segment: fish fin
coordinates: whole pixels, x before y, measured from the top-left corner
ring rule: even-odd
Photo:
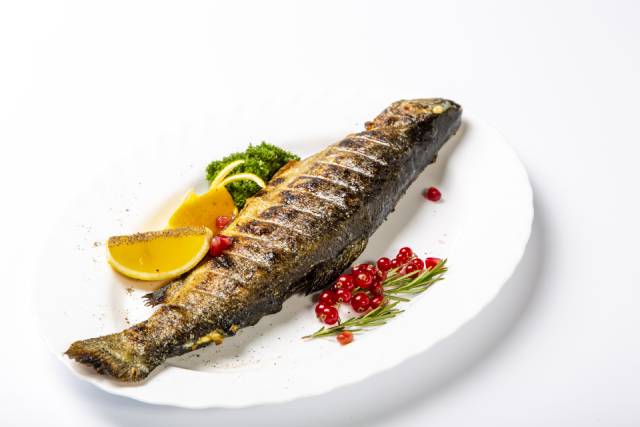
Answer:
[[[164,303],[166,297],[167,289],[173,284],[168,284],[152,292],[144,295],[141,297],[145,300],[144,305],[153,307]]]
[[[184,279],[177,279],[167,284],[153,292],[143,295],[143,297],[146,301],[145,300],[145,305],[154,307],[158,305],[163,304],[171,303],[173,297],[179,290],[184,284]]]
[[[129,382],[135,382],[144,380],[155,366],[151,364],[141,355],[135,352],[135,348],[130,341],[129,342],[123,332],[115,334],[74,342],[65,353],[68,357],[86,365],[92,366],[99,374],[107,374],[122,381]]]

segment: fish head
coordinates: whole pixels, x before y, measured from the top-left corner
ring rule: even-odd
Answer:
[[[366,130],[372,130],[378,128],[405,128],[429,121],[439,115],[454,112],[458,116],[461,112],[461,107],[452,101],[440,98],[421,98],[423,99],[401,100],[393,103],[381,113],[372,121],[365,123]]]

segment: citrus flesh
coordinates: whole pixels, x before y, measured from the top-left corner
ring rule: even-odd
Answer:
[[[168,223],[168,228],[174,228],[188,226],[205,226],[214,232],[214,234],[219,234],[221,230],[216,227],[216,217],[221,216],[233,217],[235,205],[231,196],[224,186],[210,188],[207,192],[201,195],[197,195],[191,190],[186,194],[181,205],[176,210],[172,215]]]
[[[109,262],[115,270],[129,277],[141,280],[162,280],[174,278],[193,268],[208,252],[211,239],[213,235],[212,231],[205,227],[183,227],[179,228],[141,233],[125,236],[115,236],[110,238],[107,245]]]

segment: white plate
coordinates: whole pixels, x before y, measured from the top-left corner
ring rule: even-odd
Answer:
[[[73,340],[115,332],[146,318],[151,311],[140,298],[147,290],[113,272],[106,263],[103,241],[109,236],[162,227],[172,209],[189,186],[204,188],[203,170],[208,160],[245,148],[247,140],[238,138],[223,149],[202,145],[196,152],[207,154],[198,159],[160,145],[156,150],[109,167],[78,199],[51,236],[36,286],[36,308],[45,340],[61,361],[80,377],[108,392],[150,403],[194,408],[213,407],[236,407],[285,401],[326,392],[383,371],[430,347],[461,327],[493,299],[518,263],[528,239],[533,215],[532,194],[525,170],[501,134],[465,112],[463,129],[442,149],[438,161],[422,174],[402,199],[396,210],[374,235],[361,259],[368,260],[392,255],[402,246],[414,247],[421,256],[448,257],[450,270],[445,280],[407,304],[407,311],[383,327],[357,337],[353,344],[341,348],[334,339],[304,341],[299,338],[320,326],[313,313],[311,297],[293,297],[280,313],[263,318],[257,325],[240,331],[237,336],[226,340],[222,346],[203,349],[168,361],[142,385],[121,385],[67,359],[62,354]],[[313,133],[295,139],[274,134],[263,136],[301,155],[311,154],[346,134],[338,129],[332,138]],[[440,203],[427,202],[421,195],[423,188],[435,184],[444,194]]]

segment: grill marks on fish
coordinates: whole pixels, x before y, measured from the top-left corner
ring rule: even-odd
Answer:
[[[339,163],[334,162],[336,161],[326,160],[320,160],[318,163],[326,165],[333,166],[340,168],[349,170],[353,172],[357,173],[369,178],[373,177],[373,174],[365,169],[361,168],[362,167],[355,166],[355,163],[350,165]]]
[[[369,134],[365,132],[361,133],[355,134],[350,137],[356,140],[365,141],[385,147],[391,147],[392,144],[388,141],[392,140],[386,136],[378,137],[374,136],[373,134]]]
[[[290,212],[297,212],[303,215],[307,215],[310,217],[300,217],[301,220],[313,220],[313,218],[325,218],[322,214],[316,210],[311,210],[304,207],[292,205],[284,201],[280,200],[280,202],[275,204],[271,201],[267,201],[259,198],[257,199],[252,199],[253,206],[255,206],[259,216],[262,217],[268,218],[269,213],[267,211],[271,212],[275,209],[285,209]],[[281,189],[278,193],[281,199],[283,191]]]
[[[375,156],[368,154],[364,152],[352,150],[337,145],[330,148],[332,151],[336,151],[340,153],[346,153],[349,155],[355,156],[362,157],[373,162],[385,167],[389,163]]]
[[[385,149],[365,141],[360,141],[356,140],[351,137],[347,137],[335,146],[338,149],[343,149],[356,154],[341,156],[343,160],[350,162],[347,164],[367,169],[372,172],[384,170],[390,165],[397,163],[398,159],[394,155],[395,151],[392,149]],[[377,160],[371,160],[372,158]]]
[[[358,168],[355,167],[357,159],[352,156],[341,154],[329,153],[326,157],[329,163],[319,163],[311,168],[311,172],[315,175],[324,176],[331,176],[335,180],[345,183],[351,191],[352,195],[358,195],[372,183],[372,177],[375,177],[375,173],[378,168],[374,163],[366,164],[366,162],[361,162]],[[363,174],[361,170],[367,171],[367,174]]]
[[[403,151],[403,142],[400,137],[404,136],[396,129],[388,128],[382,129],[374,129],[355,134],[351,134],[336,145],[343,147],[352,147],[361,150],[367,151],[380,156],[387,157],[392,156],[397,153]]]
[[[280,240],[272,239],[267,236],[256,236],[258,235],[244,233],[236,229],[234,233],[234,240],[238,241],[247,242],[252,242],[273,250],[281,250],[285,252],[291,252],[291,245],[287,244],[287,242]]]
[[[245,250],[247,249],[243,247],[239,251],[227,250],[226,254],[234,258],[239,258],[255,264],[258,266],[266,268],[272,264],[261,257],[255,255],[258,255],[253,252]]]
[[[304,174],[306,175],[301,175],[300,179],[319,180],[325,181],[330,184],[333,185],[353,190],[354,188],[353,186],[347,183],[342,181],[321,176],[319,176],[308,174]]]
[[[233,256],[243,258],[263,268],[269,268],[291,254],[301,245],[313,237],[314,231],[321,221],[320,217],[287,205],[272,205],[268,204],[256,217],[247,214],[236,225],[233,231],[228,234],[235,239],[235,244],[224,253]]]
[[[318,197],[328,201],[343,209],[347,208],[348,206],[357,202],[354,193],[343,187],[337,186],[336,185],[319,178],[300,177],[295,181],[291,187],[294,190],[301,190],[312,193]]]
[[[317,162],[306,172],[290,180],[280,176],[282,191],[274,191],[273,197],[277,202],[263,200],[262,195],[258,195],[253,203],[256,213],[249,211],[239,219],[233,228],[227,234],[235,239],[234,246],[215,262],[221,264],[215,271],[219,274],[229,274],[229,278],[238,286],[243,286],[251,280],[253,276],[271,268],[285,257],[290,256],[317,233],[328,232],[331,225],[325,219],[328,213],[333,214],[339,211],[348,212],[358,209],[359,193],[369,184],[370,178],[339,163],[334,165]],[[217,291],[208,280],[203,287],[199,288],[198,296],[189,298],[183,302],[188,305],[195,304],[202,299],[215,299],[226,293]],[[264,300],[270,311],[277,311],[278,289],[265,288],[257,292]],[[349,153],[343,153],[332,157],[329,153],[327,158],[333,158],[338,162],[349,162]],[[344,232],[344,226],[339,224],[333,227]],[[243,263],[245,268],[236,268]]]
[[[257,245],[256,241],[245,236],[253,235],[261,239],[270,240],[273,242],[267,242],[262,246],[273,251],[278,250],[291,253],[296,251],[302,242],[299,235],[294,235],[284,228],[278,227],[273,224],[255,221],[238,224],[236,228],[242,233],[238,235],[234,234],[234,239],[242,239],[244,240],[236,240],[248,243],[250,241]],[[238,246],[234,243],[234,247]]]
[[[183,283],[166,302],[174,305],[184,310],[188,311],[193,307],[194,301],[198,301],[203,298],[208,299],[213,297],[222,298],[228,293],[233,291],[238,286],[246,283],[250,276],[241,272],[236,270],[230,271],[228,268],[219,266],[219,258],[208,258],[206,262],[197,267],[193,274],[186,279]]]
[[[270,268],[272,265],[280,260],[286,251],[284,251],[280,248],[268,245],[260,244],[253,240],[239,240],[238,244],[234,244],[231,249],[224,252],[229,255],[237,256],[254,263],[257,267]]]
[[[148,319],[120,333],[73,343],[67,352],[70,357],[123,381],[139,381],[170,357],[213,342],[219,343],[223,336],[233,335],[238,328],[253,325],[264,315],[278,311],[293,292],[310,292],[323,288],[340,274],[363,250],[368,238],[393,208],[401,195],[427,164],[433,161],[438,150],[460,125],[461,108],[448,100],[422,99],[394,103],[365,127],[364,132],[348,135],[345,139],[302,161],[289,163],[260,191],[248,201],[238,216],[224,231],[234,239],[233,246],[220,256],[206,258],[192,271],[148,297],[151,304],[165,303]]]
[[[252,221],[258,223],[263,223],[270,224],[276,227],[281,227],[286,229],[291,232],[299,234],[306,237],[311,237],[311,234],[307,230],[305,224],[288,223],[285,221],[278,221],[277,218],[273,219],[266,219],[261,214],[261,218],[257,218],[247,217]]]
[[[318,195],[300,191],[293,189],[286,189],[280,193],[281,202],[285,205],[301,211],[311,211],[316,216],[323,216],[335,214],[339,212],[340,205],[339,205]]]
[[[268,220],[279,223],[301,223],[307,232],[312,228],[314,224],[321,220],[321,217],[307,210],[298,209],[289,205],[280,204],[278,205],[268,207],[259,214],[260,218],[264,220]]]
[[[203,266],[203,269],[214,270],[216,275],[241,283],[245,283],[252,278],[255,271],[248,266],[250,265],[243,264],[241,260],[237,260],[233,255],[226,253],[220,256],[212,258],[208,261],[207,265]],[[238,263],[239,261],[243,268],[235,268]]]

